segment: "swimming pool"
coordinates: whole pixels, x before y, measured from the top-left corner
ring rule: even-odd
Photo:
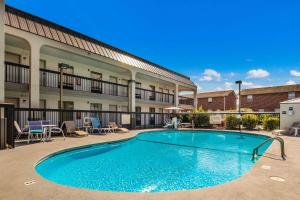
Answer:
[[[235,179],[245,174],[255,164],[252,160],[252,149],[268,138],[267,136],[217,131],[180,131],[168,130],[166,131],[155,131],[142,133],[129,140],[111,143],[90,145],[61,152],[51,155],[41,161],[35,168],[38,173],[45,178],[56,183],[68,186],[95,190],[125,192],[159,192],[168,191],[187,190],[212,186],[224,183]],[[262,154],[272,142],[262,148],[259,153]]]

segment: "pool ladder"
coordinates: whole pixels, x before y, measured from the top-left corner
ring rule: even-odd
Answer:
[[[259,148],[266,144],[268,142],[273,140],[277,140],[280,144],[281,150],[281,156],[283,160],[286,160],[286,156],[287,157],[285,153],[284,142],[285,141],[281,138],[279,137],[274,137],[270,138],[263,142],[255,148],[253,150],[252,156],[252,160],[256,160],[255,159],[258,154],[258,152]]]

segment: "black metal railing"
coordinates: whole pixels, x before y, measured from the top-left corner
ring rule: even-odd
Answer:
[[[0,104],[0,149],[5,149],[7,146],[14,147],[14,142],[15,130],[13,126],[14,116],[14,105],[10,104]]]
[[[178,96],[179,100],[179,104],[188,105],[194,105],[194,99],[192,98],[187,97],[183,96]]]
[[[29,84],[29,66],[13,63],[9,62],[5,62],[5,80],[6,82],[22,84]]]
[[[95,93],[109,95],[114,96],[127,97],[128,95],[128,85],[119,84],[110,82],[86,77],[70,74],[64,73],[62,79],[63,77],[63,88],[66,89],[70,90],[90,92]],[[60,86],[60,73],[57,71],[50,70],[46,69],[40,69],[40,85],[44,87],[55,88],[59,88]]]
[[[130,129],[153,128],[162,127],[164,123],[166,118],[170,118],[170,113],[157,113],[135,112],[122,112],[104,111],[82,110],[71,110],[49,109],[15,108],[15,119],[19,124],[21,128],[26,127],[27,121],[32,120],[49,120],[53,124],[59,126],[61,122],[66,121],[74,121],[78,128],[83,128],[84,126],[83,122],[85,117],[98,117],[101,121],[103,127],[107,126],[111,122],[115,122],[119,125]]]
[[[174,102],[174,95],[172,94],[165,93],[152,90],[145,89],[141,88],[136,88],[136,99],[140,99],[148,101],[152,101],[165,103],[169,103],[173,104]]]

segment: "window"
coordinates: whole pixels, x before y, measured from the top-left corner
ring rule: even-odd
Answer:
[[[101,83],[102,78],[102,74],[97,72],[93,72],[92,70],[91,75],[91,80],[92,78],[91,85],[91,92],[96,93],[102,93],[102,81]]]
[[[140,88],[142,87],[140,82],[136,82],[136,98],[141,99],[141,92]]]
[[[288,92],[288,97],[289,101],[290,99],[294,99],[295,97],[295,92]]]
[[[151,91],[149,95],[149,100],[151,100],[155,101],[155,86],[149,85],[151,86],[149,86]]]
[[[211,97],[208,98],[208,103],[212,103],[212,101],[213,101]]]
[[[111,111],[111,113],[109,113],[109,122],[116,122],[117,124],[117,112],[116,114],[117,110],[117,105],[109,105],[109,111]]]
[[[102,110],[102,104],[98,103],[90,103],[90,109],[91,111],[95,111],[97,112],[91,112],[90,115],[92,117],[100,117],[98,116],[102,114],[99,112],[96,111],[100,111]]]
[[[253,96],[251,95],[247,95],[247,102],[253,102]]]
[[[150,107],[149,110],[149,116],[150,114],[149,119],[149,124],[153,126],[155,125],[155,108]]]
[[[141,126],[142,117],[141,114],[141,107],[137,106],[135,109],[136,113],[136,126]]]
[[[11,65],[9,65],[9,67],[6,73],[6,78],[8,82],[21,83],[22,79],[21,78],[22,72],[21,68]],[[5,52],[5,61],[8,62],[19,64],[21,63],[21,55],[16,54],[7,52]]]
[[[111,76],[110,75],[109,80],[112,84],[109,84],[109,95],[116,96],[118,95],[118,85],[117,87],[118,78],[113,76]]]
[[[101,111],[102,109],[102,104],[96,103],[90,103],[90,110]]]
[[[63,105],[62,109],[63,109],[62,117],[63,117],[62,121],[72,121],[74,120],[73,111],[71,110],[74,110],[74,103],[70,101],[63,101]],[[81,116],[78,116],[76,112],[76,119],[80,119]],[[60,101],[58,101],[58,108],[60,108]]]

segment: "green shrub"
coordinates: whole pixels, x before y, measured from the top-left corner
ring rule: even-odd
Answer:
[[[246,115],[242,115],[241,120],[243,127],[244,127],[248,130],[253,130],[257,125],[259,121],[258,117],[256,116],[258,115],[250,114],[244,114]]]
[[[198,108],[193,110],[192,113],[189,114],[189,121],[192,121],[193,119],[195,127],[210,127],[209,119],[209,115],[205,113],[204,112],[203,108],[201,107]]]
[[[190,122],[190,118],[188,114],[182,114],[177,117],[182,120],[183,124],[184,123]]]
[[[236,114],[229,114],[227,115],[226,116],[226,122],[225,120],[226,125],[226,129],[237,129],[239,125],[240,121],[240,118],[239,120]]]
[[[272,131],[270,130],[278,129],[280,124],[280,122],[279,117],[271,116],[266,116],[268,117],[264,117],[263,122],[263,126],[264,130],[267,130]]]
[[[209,115],[208,114],[200,113],[196,113],[198,114],[194,114],[194,125],[197,127],[210,127],[209,119]]]

